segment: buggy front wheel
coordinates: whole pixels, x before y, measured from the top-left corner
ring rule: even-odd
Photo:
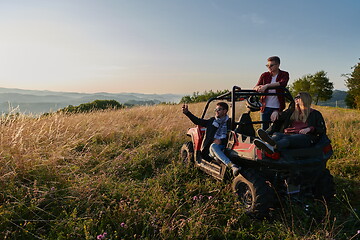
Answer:
[[[180,159],[187,165],[189,165],[194,162],[194,154],[193,145],[191,141],[188,141],[190,142],[186,142],[181,148],[180,153]]]
[[[248,214],[252,216],[260,219],[268,216],[271,208],[272,208],[275,199],[275,195],[273,190],[268,184],[263,177],[260,176],[255,170],[251,169],[246,169],[241,172],[233,181],[232,187],[239,200],[240,204],[244,206]]]

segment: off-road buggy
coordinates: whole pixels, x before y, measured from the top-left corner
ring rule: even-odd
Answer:
[[[269,154],[257,148],[253,143],[256,138],[255,127],[263,121],[252,121],[251,112],[260,110],[259,96],[282,94],[289,103],[287,108],[295,108],[294,100],[287,88],[283,88],[283,93],[260,93],[253,90],[245,90],[235,86],[229,92],[210,99],[206,104],[201,118],[205,118],[210,104],[217,101],[224,101],[231,102],[229,112],[231,119],[231,128],[228,134],[228,141],[224,152],[233,162],[241,168],[240,172],[237,176],[233,176],[229,168],[218,159],[204,157],[200,151],[206,128],[199,126],[188,129],[187,134],[192,139],[182,146],[180,156],[185,163],[192,165],[192,162],[198,168],[219,180],[232,181],[232,189],[248,213],[257,218],[268,217],[270,210],[282,199],[290,196],[305,199],[319,199],[327,202],[333,197],[335,190],[333,178],[326,166],[327,161],[333,153],[331,143],[325,134],[315,146],[310,148],[294,149]],[[238,105],[245,103],[246,107],[241,115]]]

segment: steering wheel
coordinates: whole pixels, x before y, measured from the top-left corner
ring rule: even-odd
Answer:
[[[250,110],[250,111],[254,112],[256,111],[260,111],[260,109],[262,105],[257,96],[251,96],[246,99],[246,105]]]

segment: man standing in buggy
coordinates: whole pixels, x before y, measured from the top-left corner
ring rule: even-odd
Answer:
[[[312,99],[310,94],[306,92],[300,92],[295,98],[295,108],[290,108],[282,113],[277,121],[266,131],[259,128],[257,132],[261,140],[257,139],[253,142],[258,148],[263,150],[270,154],[276,150],[280,151],[287,148],[304,148],[309,147],[317,143],[324,134],[326,134],[326,128],[324,118],[320,112],[311,108]]]
[[[285,92],[281,89],[268,89],[268,88],[281,86],[286,87],[289,80],[289,73],[285,71],[279,70],[280,62],[280,58],[277,56],[272,56],[267,59],[266,67],[268,68],[268,72],[264,72],[260,77],[257,84],[255,85],[254,90],[263,93],[263,92],[274,93],[282,93]],[[260,100],[262,104],[261,111],[261,121],[265,121],[262,125],[262,129],[264,130],[268,129],[270,122],[273,122],[278,119],[279,115],[285,108],[285,98],[281,95],[276,96],[261,96]]]
[[[229,107],[227,103],[223,102],[218,102],[215,109],[215,117],[208,119],[201,119],[193,115],[188,109],[188,104],[183,104],[182,109],[183,113],[195,124],[206,128],[206,132],[202,143],[201,150],[202,157],[206,160],[211,160],[209,158],[209,154],[213,157],[218,159],[226,165],[231,168],[234,176],[238,175],[239,171],[239,167],[235,164],[233,164],[229,158],[225,155],[223,151],[226,145],[227,139],[227,132],[230,128],[231,121],[227,114]]]

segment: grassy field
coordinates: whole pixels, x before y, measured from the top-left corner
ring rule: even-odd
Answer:
[[[333,202],[325,206],[320,204],[321,215],[318,209],[304,211],[300,205],[287,203],[280,209],[275,210],[273,219],[261,221],[249,218],[238,204],[231,190],[230,184],[217,181],[196,169],[184,166],[178,158],[180,146],[188,140],[184,132],[193,125],[181,112],[181,105],[159,105],[153,106],[74,115],[58,114],[37,118],[22,117],[2,117],[0,127],[0,239],[222,239],[357,239],[360,235],[360,186],[360,111],[326,107],[317,107],[324,115],[334,150],[334,155],[327,165],[335,178],[337,193]],[[204,103],[189,105],[193,112],[199,116]]]

